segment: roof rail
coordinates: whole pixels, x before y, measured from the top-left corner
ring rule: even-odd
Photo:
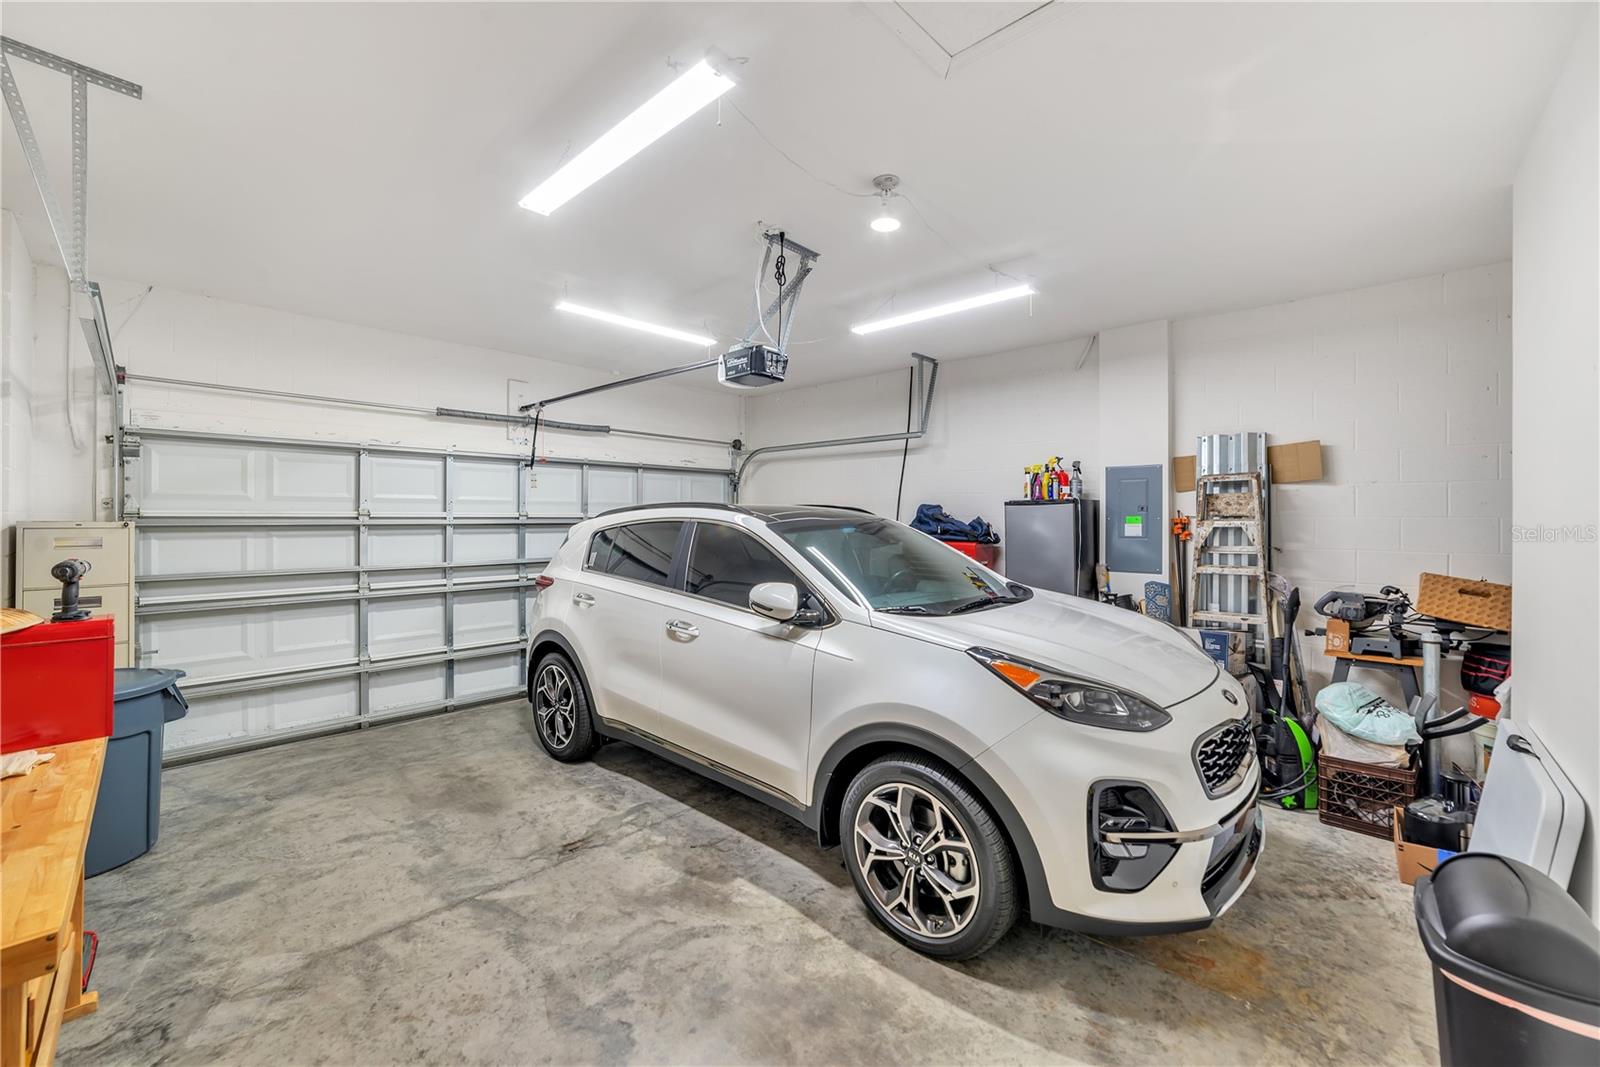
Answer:
[[[680,502],[660,502],[645,504],[626,505],[610,509],[592,517],[597,518],[625,512],[678,508],[699,508],[729,511],[746,515],[756,515],[752,511],[739,505],[713,502],[678,501]]]

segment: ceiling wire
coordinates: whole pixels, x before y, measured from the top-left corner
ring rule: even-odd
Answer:
[[[969,254],[957,246],[929,222],[916,203],[910,196],[904,193],[898,193],[899,198],[903,199],[910,206],[925,229],[935,236],[951,252],[972,264],[978,264],[994,274],[1018,282],[1024,282],[1022,278],[999,269],[993,265]]]
[[[751,128],[764,143],[791,165],[813,181],[846,196],[857,198],[876,198],[879,193],[854,191],[838,184],[814,172],[772,140],[759,125],[734,102],[730,100],[729,105]],[[981,266],[995,275],[1019,282],[1024,280],[964,251],[931,224],[914,200],[903,192],[897,191],[895,195],[906,202],[912,209],[922,226],[945,246],[951,253],[969,264]]]
[[[860,192],[851,190],[815,173],[774,142],[751,117],[742,110],[736,102],[729,100],[729,105],[771,149],[781,156],[797,169],[817,183],[824,185],[843,195],[860,198],[871,198],[877,196],[876,192]]]

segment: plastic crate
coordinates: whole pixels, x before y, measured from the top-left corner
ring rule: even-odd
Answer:
[[[1417,768],[1392,768],[1318,755],[1319,817],[1321,822],[1388,840],[1392,837],[1394,809],[1415,798],[1418,792]]]

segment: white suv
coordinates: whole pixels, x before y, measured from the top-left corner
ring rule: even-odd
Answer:
[[[1252,878],[1262,839],[1258,770],[1245,699],[1238,685],[1179,630],[1125,610],[1018,585],[918,531],[859,510],[811,506],[758,507],[681,504],[628,508],[578,523],[541,576],[526,676],[539,739],[558,761],[584,759],[607,738],[626,740],[791,814],[816,830],[822,846],[841,844],[847,867],[871,914],[891,933],[929,955],[963,959],[988,949],[1024,911],[1040,923],[1114,935],[1204,928],[1237,898]]]

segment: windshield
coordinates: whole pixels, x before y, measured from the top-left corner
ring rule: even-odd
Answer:
[[[941,614],[1018,601],[1032,595],[1025,587],[1004,583],[976,563],[925,534],[883,519],[864,517],[860,519],[805,519],[773,523],[769,528],[813,563],[838,590],[876,610],[923,614]]]

